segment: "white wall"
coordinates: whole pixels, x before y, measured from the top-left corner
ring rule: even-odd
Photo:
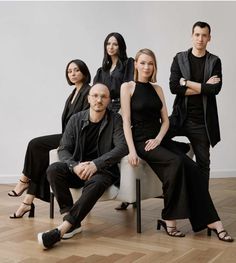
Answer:
[[[212,167],[212,176],[225,176],[236,175],[235,151],[236,147],[235,132],[236,121],[235,114],[235,103],[236,93],[234,77],[236,76],[236,55],[235,50],[236,36],[235,23],[236,2],[144,2],[0,2],[0,87],[1,91],[0,102],[0,118],[1,122],[0,135],[0,182],[9,182],[11,178],[14,182],[22,170],[27,143],[33,137],[60,132],[61,128],[60,120],[64,102],[71,90],[65,79],[64,70],[68,61],[75,58],[79,58],[85,61],[89,67],[93,76],[101,64],[103,53],[103,41],[107,34],[113,31],[118,31],[123,35],[127,43],[129,56],[134,56],[138,49],[146,47],[150,48],[156,53],[158,61],[158,82],[163,88],[165,92],[169,113],[174,97],[168,89],[169,70],[173,57],[178,52],[191,47],[191,28],[194,22],[200,20],[207,21],[212,27],[212,41],[209,46],[209,51],[216,54],[221,58],[223,66],[223,88],[218,97],[218,103],[222,140],[211,152]]]

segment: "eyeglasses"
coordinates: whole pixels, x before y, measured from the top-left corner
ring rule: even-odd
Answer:
[[[95,99],[96,99],[96,100],[100,98],[102,100],[108,99],[109,97],[110,96],[96,94],[89,94],[89,96],[90,96]]]

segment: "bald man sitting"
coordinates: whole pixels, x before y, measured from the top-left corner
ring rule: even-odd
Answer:
[[[52,189],[59,205],[61,214],[66,213],[63,219],[63,224],[52,230],[38,234],[38,243],[45,249],[50,248],[62,239],[67,239],[72,237],[81,231],[81,222],[90,211],[107,188],[119,180],[119,169],[117,165],[121,158],[128,154],[128,150],[124,135],[121,116],[117,113],[112,112],[107,109],[110,99],[110,95],[108,87],[103,84],[98,83],[91,87],[88,97],[88,101],[91,107],[88,110],[77,113],[70,118],[60,143],[58,151],[60,161],[50,165],[47,170],[47,176]],[[69,188],[79,188],[83,186],[83,192],[80,198],[73,204],[73,200]]]

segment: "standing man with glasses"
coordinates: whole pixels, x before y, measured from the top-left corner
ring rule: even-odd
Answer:
[[[207,185],[209,186],[210,162],[210,144],[213,148],[220,140],[220,130],[217,109],[216,96],[220,92],[222,85],[222,77],[221,62],[220,58],[210,53],[206,50],[208,42],[211,40],[211,29],[209,24],[199,21],[194,24],[192,28],[192,48],[186,51],[177,53],[171,66],[170,82],[169,83],[171,92],[176,95],[173,107],[173,111],[170,117],[170,128],[167,136],[173,137],[176,136],[186,136],[189,140],[193,148],[194,153],[196,157],[196,162],[205,176]]]
[[[66,213],[63,219],[63,223],[53,230],[38,234],[38,243],[45,249],[50,248],[62,239],[67,239],[72,237],[77,233],[81,232],[81,222],[90,211],[107,188],[113,184],[119,181],[119,169],[117,165],[121,158],[128,154],[128,148],[124,136],[121,116],[117,113],[108,110],[107,107],[110,102],[110,95],[108,87],[103,84],[97,83],[91,88],[88,96],[88,100],[90,107],[88,110],[80,112],[72,116],[67,125],[58,149],[60,162],[57,162],[50,165],[47,171],[48,179],[59,205],[61,214]],[[73,204],[72,197],[69,188],[77,188],[84,187],[81,197]]]

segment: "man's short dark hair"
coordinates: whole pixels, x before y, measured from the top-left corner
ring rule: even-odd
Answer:
[[[197,26],[201,28],[203,28],[207,27],[210,35],[211,31],[211,28],[209,24],[205,22],[199,21],[195,23],[192,28],[192,35],[194,32],[195,27],[197,27]]]

